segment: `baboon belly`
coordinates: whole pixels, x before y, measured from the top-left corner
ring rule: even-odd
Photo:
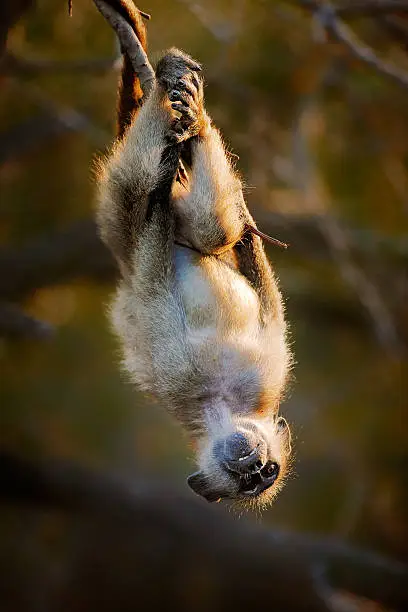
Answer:
[[[196,252],[187,248],[176,246],[175,258],[176,278],[187,320],[187,324],[193,329],[210,328],[231,333],[257,333],[259,320],[259,304],[257,295],[244,277],[215,256],[203,256]]]

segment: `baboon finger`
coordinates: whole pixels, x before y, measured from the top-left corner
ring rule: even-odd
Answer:
[[[190,69],[197,72],[201,72],[202,70],[202,68],[200,64],[191,58],[187,57],[184,57],[183,59],[186,66]]]
[[[173,103],[172,108],[181,114],[180,122],[184,125],[189,125],[197,121],[197,117],[196,113],[187,106],[177,103]]]
[[[194,99],[187,95],[182,92],[178,92],[177,90],[169,96],[169,99],[172,103],[171,107],[175,110],[182,112],[182,108],[190,108],[197,116],[199,108]]]
[[[176,89],[173,89],[168,95],[170,102],[179,102],[186,106],[189,106],[190,108],[197,109],[197,104],[194,98],[187,93]]]
[[[182,91],[186,91],[192,98],[196,98],[198,89],[195,85],[188,82],[185,77],[184,78],[178,79],[176,85],[177,88]],[[191,75],[194,73],[190,73]]]
[[[199,78],[195,72],[191,72],[190,75],[191,80],[192,80],[195,87],[196,87],[197,91],[200,91],[200,88],[202,84],[202,80],[200,79]]]

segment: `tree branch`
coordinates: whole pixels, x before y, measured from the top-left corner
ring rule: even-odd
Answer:
[[[405,347],[402,342],[393,316],[379,289],[362,267],[356,264],[352,256],[348,237],[341,224],[332,216],[326,214],[320,216],[318,222],[322,233],[326,238],[330,253],[344,281],[354,292],[371,321],[374,333],[381,345],[390,352],[399,355],[405,351]],[[313,185],[318,174],[308,140],[308,136],[305,132],[304,126],[306,122],[301,119],[307,114],[310,104],[316,104],[315,96],[306,96],[300,108],[294,128],[295,145],[294,150],[294,157],[298,187],[307,195],[313,192]]]
[[[25,12],[31,8],[34,4],[34,0],[14,0],[11,2],[0,2],[0,62],[6,47],[7,39],[9,31],[19,20]]]
[[[353,0],[346,3],[343,3],[335,8],[337,15],[348,18],[384,15],[396,13],[408,13],[408,0]]]
[[[103,0],[94,0],[96,6],[117,34],[121,47],[122,52],[128,56],[135,72],[139,78],[141,87],[145,96],[149,94],[155,81],[155,73],[143,48],[135,32],[122,16],[107,3]]]
[[[42,112],[32,116],[16,125],[0,133],[0,164],[4,163],[25,154],[33,149],[37,148],[50,140],[68,132],[79,132],[91,130],[98,143],[102,145],[102,139],[97,127],[95,133],[91,129],[96,126],[92,126],[86,117],[75,111],[66,109],[56,113]]]
[[[390,15],[386,15],[377,18],[377,23],[386,31],[392,36],[393,40],[399,43],[406,53],[408,51],[408,25],[406,19],[402,19],[398,16]]]
[[[18,249],[6,248],[0,249],[0,298],[9,301],[17,301],[26,297],[35,289],[61,282],[66,282],[78,277],[85,277],[103,280],[112,280],[116,273],[116,266],[109,252],[98,236],[95,222],[91,220],[77,222],[64,230],[45,235]],[[290,252],[308,257],[326,258],[330,248],[327,235],[321,230],[321,216],[299,216],[274,213],[258,208],[254,214],[259,228],[269,234],[278,236],[291,245]],[[381,256],[383,260],[390,258],[399,262],[402,269],[408,265],[408,236],[393,238],[366,230],[343,228],[347,234],[349,247],[353,253],[363,257]]]
[[[353,0],[348,2],[343,2],[339,5],[332,7],[337,15],[344,18],[375,16],[397,13],[403,13],[408,12],[408,0]],[[320,0],[295,0],[305,9],[313,11],[319,10],[325,4]]]
[[[14,250],[10,249],[0,250],[0,297],[9,301],[17,301],[27,296],[36,289],[58,283],[66,282],[78,277],[89,277],[97,279],[113,279],[116,268],[115,264],[109,252],[105,247],[98,236],[95,223],[91,220],[76,223],[66,230],[43,236],[22,248]]]
[[[357,37],[353,31],[337,16],[340,14],[338,9],[328,2],[323,3],[306,0],[300,0],[302,7],[312,10],[314,17],[323,30],[329,34],[336,40],[341,43],[359,60],[369,65],[381,74],[386,76],[402,87],[408,88],[408,74],[394,65],[379,58],[373,50]]]
[[[31,339],[48,340],[52,335],[54,330],[52,326],[45,322],[36,320],[23,312],[15,305],[0,302],[0,336],[12,339]]]
[[[39,58],[20,57],[9,51],[6,51],[0,64],[0,74],[24,76],[29,76],[33,74],[44,73],[81,72],[82,73],[104,73],[113,70],[119,69],[122,61],[122,57],[107,57],[97,58],[97,57],[68,60],[58,60]]]

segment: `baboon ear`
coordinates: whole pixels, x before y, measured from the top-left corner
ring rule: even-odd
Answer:
[[[199,471],[194,473],[187,478],[187,482],[191,489],[197,494],[204,497],[208,502],[212,502],[220,500],[221,495],[217,492],[211,490],[209,483],[203,471]]]
[[[288,455],[292,452],[291,441],[291,434],[289,426],[285,418],[283,417],[279,417],[276,422],[277,431],[285,436],[286,440],[287,449],[287,453]]]

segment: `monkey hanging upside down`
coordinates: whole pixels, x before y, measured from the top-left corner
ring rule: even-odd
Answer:
[[[109,157],[101,164],[98,221],[102,237],[118,261],[122,277],[111,313],[114,326],[124,345],[125,365],[138,387],[158,398],[188,431],[196,447],[199,470],[187,479],[191,488],[211,502],[227,497],[245,505],[265,506],[272,499],[284,481],[290,455],[290,432],[285,419],[277,414],[291,365],[281,295],[259,237],[249,230],[256,227],[244,201],[241,182],[234,170],[219,134],[205,110],[200,66],[185,53],[173,48],[159,61],[155,74],[147,62],[145,29],[139,12],[128,0],[94,0],[116,30],[125,56],[119,100],[119,137]]]

